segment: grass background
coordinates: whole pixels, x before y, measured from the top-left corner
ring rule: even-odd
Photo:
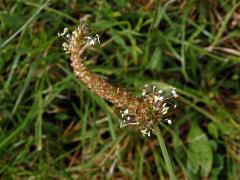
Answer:
[[[57,37],[57,32],[61,32],[64,27],[75,28],[81,18],[89,19],[94,33],[100,34],[101,46],[88,51],[86,63],[91,70],[116,85],[124,87],[138,95],[144,84],[154,83],[160,86],[175,86],[180,94],[177,110],[168,114],[174,120],[172,125],[161,124],[163,135],[178,179],[240,179],[240,173],[240,82],[240,6],[238,0],[204,0],[200,1],[190,0],[181,1],[133,0],[72,0],[50,1],[48,7],[42,0],[28,1],[15,0],[7,1],[2,0],[0,4],[0,173],[1,179],[164,179],[168,179],[168,173],[155,135],[149,138],[144,137],[134,128],[119,129],[119,120],[112,105],[91,93],[83,84],[76,79],[69,64],[69,58],[62,50],[62,40]]]

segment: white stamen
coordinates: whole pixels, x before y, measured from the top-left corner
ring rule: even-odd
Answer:
[[[70,34],[67,34],[66,37],[70,39],[71,35],[70,37]]]
[[[89,40],[93,39],[92,38],[88,36],[83,38],[85,38],[85,39]]]
[[[126,109],[125,111],[124,109],[124,113],[123,111],[124,115],[128,114],[128,109]]]
[[[96,37],[99,44],[100,44],[100,39],[98,34],[96,34]]]
[[[130,123],[122,124],[122,127],[129,126],[130,126],[133,125],[131,126],[138,125],[140,124],[138,122],[132,122],[134,123]]]
[[[168,111],[169,107],[163,107],[162,112],[164,111]]]
[[[157,101],[161,101],[165,98],[162,96],[154,96],[155,103]]]
[[[171,119],[169,119],[167,120],[168,124],[171,124],[172,123]]]
[[[171,94],[172,92],[172,94],[175,98],[178,97],[177,93],[176,92],[176,88],[172,87]]]
[[[167,113],[167,111],[165,111],[161,113],[163,114],[163,115]]]
[[[143,134],[144,137],[147,133],[147,129],[143,129],[142,131],[141,129],[141,133]]]
[[[68,44],[65,42],[61,45],[65,48],[68,48]]]
[[[89,41],[89,45],[95,45],[95,43],[96,43],[94,39],[92,39]]]
[[[149,130],[148,135],[150,138],[150,132]]]
[[[63,33],[58,33],[59,36],[63,36],[67,33],[68,29],[69,28],[64,28],[64,29]]]
[[[66,33],[68,30],[68,28],[64,28],[64,32],[62,33]]]

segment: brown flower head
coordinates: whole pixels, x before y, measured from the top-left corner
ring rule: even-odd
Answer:
[[[116,106],[122,108],[121,115],[121,122],[120,127],[124,127],[130,125],[137,125],[143,135],[147,135],[150,136],[153,131],[153,125],[162,121],[171,124],[171,120],[164,117],[171,108],[176,108],[176,105],[169,101],[172,97],[177,98],[176,88],[172,88],[166,92],[157,88],[155,85],[150,86],[146,85],[142,92],[142,97],[135,97],[125,90],[121,88],[112,85],[89,70],[84,63],[84,53],[88,48],[97,44],[100,44],[99,36],[97,33],[94,37],[89,36],[90,31],[88,26],[84,23],[79,26],[71,33],[69,33],[66,27],[62,33],[58,33],[58,35],[66,40],[63,44],[63,48],[66,52],[70,54],[71,65],[76,75],[91,91],[95,93],[99,96],[111,102]]]

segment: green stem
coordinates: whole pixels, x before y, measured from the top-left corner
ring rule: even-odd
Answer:
[[[171,180],[176,180],[176,179],[171,163],[168,153],[163,137],[160,129],[157,124],[155,124],[154,129],[155,129],[155,133],[156,133],[159,144],[164,158],[164,160],[166,164],[167,169]]]

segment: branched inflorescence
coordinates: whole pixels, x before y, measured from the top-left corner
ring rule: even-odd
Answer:
[[[146,85],[142,91],[141,97],[136,97],[132,95],[123,89],[112,85],[105,80],[101,78],[97,75],[93,73],[87,68],[83,62],[85,58],[84,55],[85,52],[88,48],[97,44],[100,44],[99,36],[97,33],[94,37],[89,36],[90,31],[86,24],[82,24],[75,29],[71,34],[66,27],[63,32],[57,34],[66,40],[63,44],[63,48],[66,53],[70,54],[71,65],[76,75],[88,88],[99,96],[111,102],[116,106],[122,109],[121,112],[121,120],[120,127],[123,127],[131,125],[137,125],[143,135],[147,135],[149,136],[154,132],[153,129],[154,124],[164,122],[170,124],[173,122],[165,117],[168,111],[173,108],[177,108],[175,103],[171,102],[172,98],[176,98],[177,96],[176,89],[172,87],[167,92],[157,88],[158,87],[154,85]]]

